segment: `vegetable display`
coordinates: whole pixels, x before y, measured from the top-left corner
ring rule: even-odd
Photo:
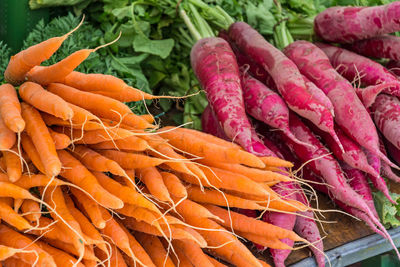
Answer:
[[[71,65],[70,56],[48,67],[40,66],[41,61],[51,56],[72,33],[27,48],[11,58],[6,70],[6,83],[0,86],[0,142],[2,151],[0,181],[0,262],[6,266],[181,266],[224,266],[231,264],[238,266],[270,266],[258,258],[240,241],[242,237],[272,248],[291,250],[282,240],[290,240],[312,246],[321,253],[320,248],[290,230],[237,213],[237,208],[288,213],[312,211],[307,201],[290,198],[272,190],[272,186],[281,182],[294,183],[295,178],[280,170],[292,167],[292,163],[273,156],[260,157],[247,152],[238,145],[199,131],[169,126],[158,129],[152,116],[138,116],[119,99],[118,93],[129,95],[136,99],[156,99],[161,97],[148,94],[126,84],[116,77],[99,73],[86,75],[73,70],[84,59],[80,56]],[[29,74],[46,67],[49,75],[39,79]],[[57,39],[57,46],[50,51],[47,45]],[[31,58],[34,53],[47,53],[45,57]],[[240,78],[238,73],[236,86],[240,89]],[[298,186],[292,192],[302,192]],[[24,64],[22,59],[32,59]],[[106,95],[97,91],[111,93]],[[234,60],[233,51],[230,57]]]

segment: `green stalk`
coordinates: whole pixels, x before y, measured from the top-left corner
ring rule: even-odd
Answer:
[[[193,38],[197,41],[198,41],[203,38],[202,37],[198,30],[196,28],[193,24],[185,11],[181,8],[180,7],[179,13],[180,17],[181,17],[188,28]]]
[[[188,0],[189,2],[195,6],[196,6],[201,9],[204,14],[204,18],[214,24],[218,27],[227,30],[232,23],[234,23],[234,19],[231,17],[220,7],[219,6],[213,7],[210,6],[201,0]]]
[[[194,5],[190,4],[188,5],[190,10],[193,15],[193,19],[195,24],[197,27],[202,38],[210,37],[214,36],[214,35],[211,29],[208,25],[207,23],[198,12]]]

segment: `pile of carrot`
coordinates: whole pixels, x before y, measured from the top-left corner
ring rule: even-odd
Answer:
[[[296,200],[284,199],[270,188],[275,184],[294,180],[279,168],[291,168],[291,163],[275,157],[259,157],[245,151],[237,145],[198,131],[171,127],[157,129],[152,116],[135,114],[122,102],[158,98],[129,86],[119,78],[108,75],[79,73],[73,70],[95,49],[79,50],[56,64],[45,67],[39,65],[51,56],[74,30],[62,36],[49,39],[18,53],[12,57],[5,72],[6,84],[0,85],[0,147],[2,154],[0,161],[0,265],[7,266],[226,266],[220,261],[237,266],[270,266],[265,262],[258,260],[240,240],[245,239],[273,249],[293,249],[279,240],[286,239],[311,244],[292,231],[237,213],[238,209],[290,212],[311,210],[308,206]]]

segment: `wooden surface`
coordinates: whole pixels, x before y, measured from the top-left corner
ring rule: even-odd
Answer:
[[[319,225],[321,236],[325,238],[323,240],[324,246],[324,250],[327,251],[352,241],[356,240],[375,233],[364,223],[342,213],[336,212],[323,212],[322,215],[326,217],[324,218],[320,215],[317,216],[322,220],[335,223],[324,223]],[[286,265],[290,265],[313,255],[308,248],[304,248],[292,252],[285,262]],[[318,193],[320,209],[323,210],[329,210],[338,209],[326,195]],[[258,258],[266,261],[273,266],[273,263],[268,251],[258,252],[253,248],[251,250]],[[161,116],[161,125],[174,125],[174,123],[169,116]],[[400,184],[397,184],[389,182],[390,190],[391,192],[400,193]],[[162,112],[153,106],[152,106],[150,110],[152,114],[158,114]]]

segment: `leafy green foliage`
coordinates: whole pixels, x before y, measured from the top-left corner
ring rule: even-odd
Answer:
[[[386,228],[396,227],[400,226],[400,194],[392,193],[390,193],[391,196],[393,200],[397,202],[397,205],[392,204],[384,195],[382,192],[378,192],[374,193],[374,198],[375,206],[380,218],[381,218],[382,222]]]
[[[0,41],[0,84],[4,82],[4,78],[3,75],[6,68],[8,64],[10,56],[11,56],[11,49],[2,41]]]

